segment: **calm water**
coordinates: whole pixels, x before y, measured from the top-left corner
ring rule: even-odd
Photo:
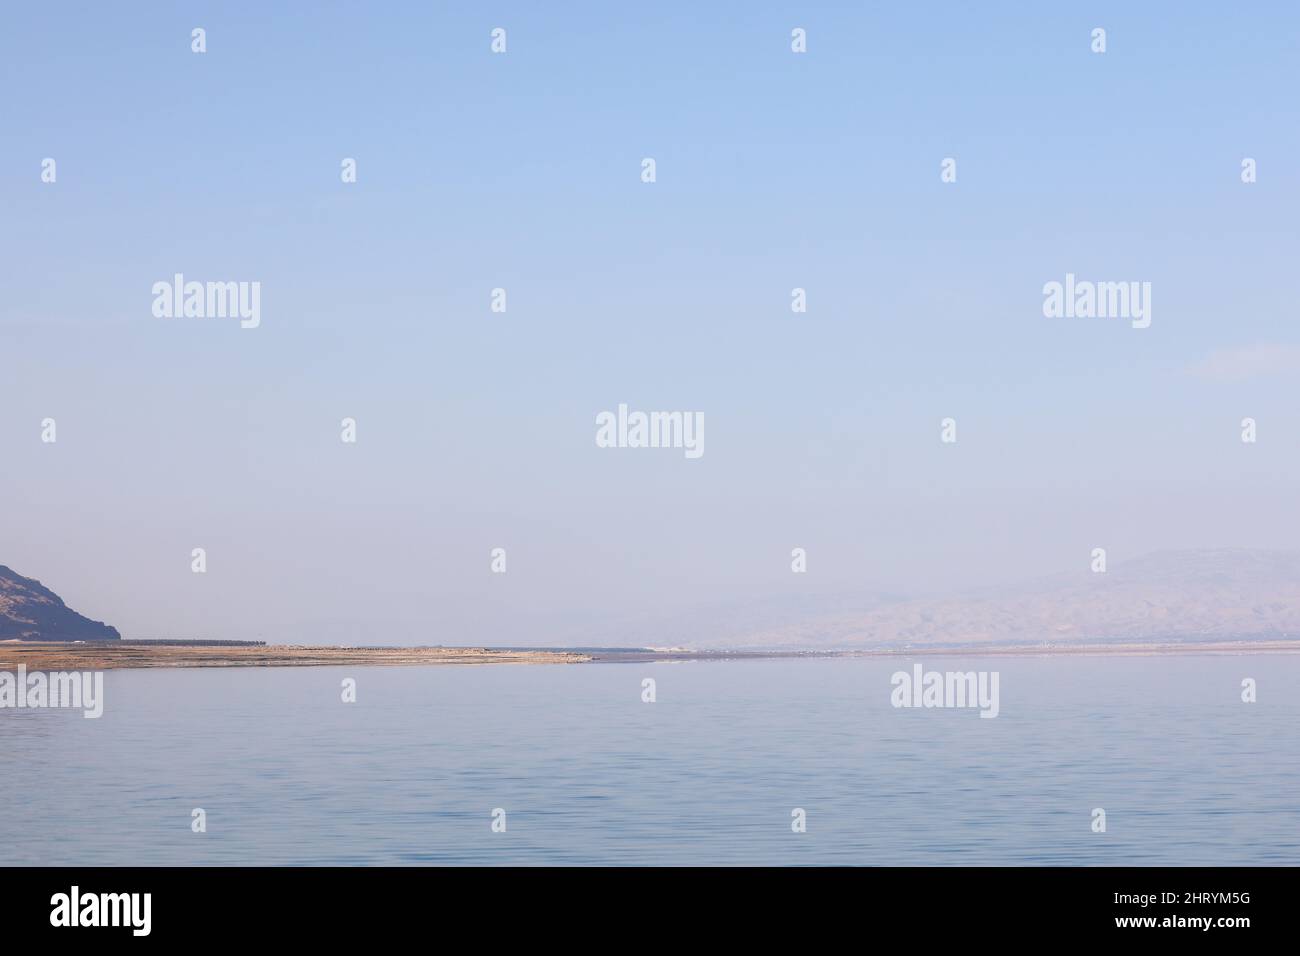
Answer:
[[[0,840],[6,864],[584,864],[1300,864],[1300,656],[925,659],[927,670],[999,670],[1001,716],[982,720],[974,710],[896,710],[889,705],[890,676],[910,659],[798,660],[587,665],[116,671],[105,676],[106,713],[97,722],[66,711],[0,711]],[[1242,677],[1259,681],[1259,703],[1240,702]],[[358,703],[340,702],[340,681],[357,678]],[[1108,833],[1090,832],[1093,807],[1106,808]],[[208,833],[191,833],[191,809],[207,810]],[[657,703],[641,703],[642,678],[657,680]],[[790,831],[793,807],[807,810],[807,833]],[[491,832],[491,811],[507,810],[507,832]]]

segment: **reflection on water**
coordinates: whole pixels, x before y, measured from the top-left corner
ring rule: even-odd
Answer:
[[[0,840],[8,864],[585,864],[1300,864],[1300,655],[1173,657],[927,658],[926,669],[1000,671],[1000,716],[981,720],[975,710],[909,710],[890,707],[890,675],[913,664],[904,658],[569,665],[117,671],[105,675],[105,716],[93,721],[69,711],[0,711]],[[1243,677],[1259,681],[1259,703],[1240,702]],[[344,677],[357,679],[357,703],[340,702]],[[207,811],[207,833],[191,833],[191,810]],[[642,678],[657,680],[657,702],[641,702]],[[807,811],[807,833],[791,832],[791,810]],[[1107,833],[1091,832],[1091,810],[1107,811]],[[492,810],[506,809],[507,832],[491,832]]]

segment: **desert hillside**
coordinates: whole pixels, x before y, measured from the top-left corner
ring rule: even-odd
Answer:
[[[88,641],[119,640],[121,636],[116,629],[101,622],[92,620],[68,608],[59,596],[34,579],[24,577],[0,564],[0,640],[23,640],[56,642],[82,640]]]

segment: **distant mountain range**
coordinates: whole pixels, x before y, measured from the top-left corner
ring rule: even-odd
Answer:
[[[120,634],[116,629],[101,622],[91,620],[68,608],[60,597],[34,579],[24,577],[0,564],[0,640],[55,641],[91,641],[120,640]]]
[[[921,648],[948,645],[1009,646],[1300,639],[1300,552],[1229,549],[1157,552],[1119,564],[1102,573],[1092,573],[1086,561],[1078,572],[1059,574],[1015,587],[982,590],[948,597],[885,601],[864,610],[810,616],[799,622],[729,634],[721,639],[691,641],[689,646],[778,650]]]
[[[921,598],[865,595],[747,603],[733,608],[715,607],[679,620],[643,621],[641,628],[614,628],[624,645],[645,636],[644,643],[702,650],[854,650],[959,647],[1014,647],[1269,640],[1300,640],[1300,552],[1226,549],[1158,552],[1114,565],[1104,573],[1092,573],[1085,560],[1078,571],[1054,575],[1016,586]],[[38,582],[0,565],[0,640],[53,641],[121,640],[118,630],[70,610],[60,597]]]

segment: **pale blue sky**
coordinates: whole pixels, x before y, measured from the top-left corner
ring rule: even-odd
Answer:
[[[827,4],[618,4],[38,4],[8,10],[0,45],[4,87],[0,238],[0,449],[0,562],[41,578],[78,608],[133,635],[464,643],[619,642],[617,620],[770,594],[948,590],[1078,566],[1097,545],[1123,556],[1164,547],[1295,545],[1300,424],[1295,293],[1300,13],[1292,4]],[[594,447],[594,416],[625,401],[634,408],[701,410],[707,422],[704,457]],[[262,327],[152,317],[150,286],[173,275],[262,282]],[[1153,324],[1043,318],[1041,286],[1065,276],[1152,282]],[[1235,375],[1234,349],[1272,349],[1276,371]],[[190,548],[208,548],[210,573],[190,574]],[[488,573],[490,548],[508,548],[508,574]],[[938,443],[942,417],[958,419],[958,445]],[[809,549],[809,574],[789,573],[793,546]],[[359,419],[358,445],[338,441],[343,416]],[[1259,420],[1259,444],[1240,443],[1239,421]],[[359,183],[339,182],[342,157],[358,159]],[[789,312],[792,287],[808,289],[808,314]],[[489,32],[508,30],[508,54],[490,54]],[[957,158],[958,183],[940,184],[939,162]],[[488,311],[494,286],[508,289],[508,313]],[[808,30],[808,54],[789,52],[794,26]],[[58,420],[58,444],[40,443],[42,418]],[[58,160],[58,183],[40,183],[42,158]],[[189,52],[194,26],[207,29],[208,53]],[[1259,182],[1239,181],[1245,156],[1258,160]],[[657,159],[658,183],[639,182],[645,156]],[[1109,31],[1104,56],[1088,48],[1095,26]]]

